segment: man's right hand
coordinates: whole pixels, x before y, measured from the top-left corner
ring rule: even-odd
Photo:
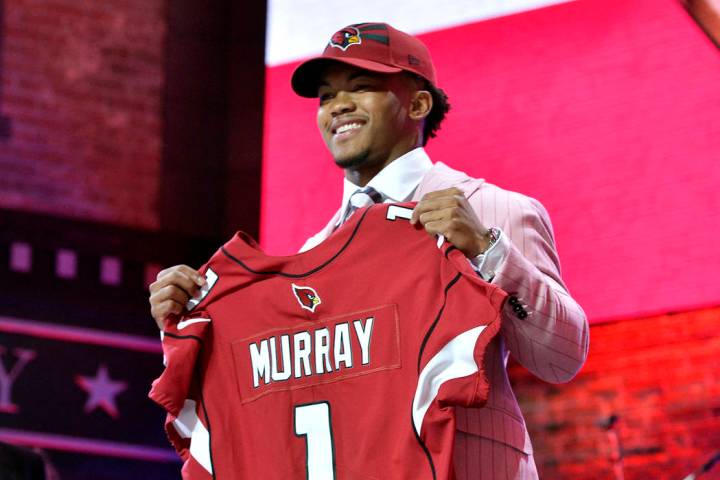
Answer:
[[[151,314],[161,331],[164,327],[165,319],[172,314],[181,314],[185,308],[187,301],[198,293],[199,289],[205,282],[204,277],[197,271],[186,265],[176,265],[159,272],[155,281],[149,287],[150,295],[149,300],[151,308]]]

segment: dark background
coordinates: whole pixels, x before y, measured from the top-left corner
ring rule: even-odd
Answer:
[[[0,163],[7,173],[0,187],[1,206],[11,204],[19,192],[32,200],[18,208],[0,208],[0,358],[7,373],[15,366],[17,347],[35,352],[35,358],[24,367],[13,384],[11,402],[19,408],[14,412],[0,411],[0,441],[15,431],[48,439],[55,435],[92,441],[165,449],[169,459],[151,461],[70,451],[63,447],[45,451],[63,479],[179,478],[180,461],[174,455],[163,431],[164,411],[146,397],[152,381],[163,370],[160,352],[145,352],[12,331],[9,325],[30,321],[50,326],[85,328],[94,331],[129,334],[156,341],[158,333],[148,311],[147,286],[159,268],[179,263],[200,266],[237,228],[256,236],[258,231],[264,73],[265,2],[238,2],[218,0],[207,2],[177,1],[158,5],[155,18],[164,23],[162,70],[163,89],[155,91],[160,109],[152,114],[160,120],[156,201],[146,205],[154,222],[124,222],[113,217],[112,209],[131,208],[116,204],[105,207],[110,213],[104,218],[66,208],[64,195],[11,183],[15,170],[36,167],[34,178],[50,174],[18,148],[30,136],[46,148],[33,151],[39,156],[53,153],[52,133],[40,127],[30,130],[26,116],[8,114],[5,84],[11,86],[11,101],[18,102],[18,90],[31,76],[0,67],[0,123]],[[0,50],[11,44],[5,56],[15,66],[15,52],[27,40],[7,41],[67,28],[74,14],[89,24],[108,12],[77,12],[73,2],[64,2],[66,9],[51,3],[0,2]],[[93,377],[100,365],[106,366],[112,381],[125,381],[128,387],[116,396],[117,418],[101,408],[83,411],[89,395],[75,384],[77,375]],[[147,137],[118,138],[113,150],[95,150],[85,157],[88,178],[92,175],[92,162],[113,162],[112,154],[153,139],[150,130]],[[99,281],[102,257],[115,257],[121,264],[121,283],[109,285]],[[61,278],[56,271],[59,250],[71,251],[77,259],[77,274],[72,278]],[[11,266],[11,252],[19,244],[31,249],[31,270],[19,271]],[[139,188],[132,178],[110,177],[103,179],[106,189],[129,191]],[[96,104],[105,105],[111,97],[98,82]],[[81,108],[82,99],[67,103],[68,116]],[[132,57],[132,50],[117,47],[114,54],[125,59]],[[113,72],[137,76],[129,66],[123,71],[113,63]],[[7,33],[3,14],[13,7]],[[137,181],[141,182],[143,158],[138,158]],[[30,103],[31,109],[42,117],[42,105]],[[78,173],[77,189],[82,188],[82,173]],[[131,22],[112,11],[108,15]],[[43,18],[58,20],[43,26]],[[56,97],[61,95],[59,87],[51,91]],[[14,29],[19,22],[29,28]],[[139,2],[131,8],[145,8]],[[30,96],[33,103],[41,96]]]

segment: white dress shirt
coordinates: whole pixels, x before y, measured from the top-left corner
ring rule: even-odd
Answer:
[[[423,147],[418,147],[398,158],[390,163],[369,181],[366,187],[372,187],[382,195],[383,203],[400,203],[409,201],[424,175],[432,168],[433,164]],[[486,281],[491,281],[507,254],[505,242],[496,241],[486,252],[470,260],[473,267]],[[350,197],[358,190],[363,188],[344,178],[343,183],[343,194],[340,214],[338,218],[343,219],[350,204]],[[320,238],[316,242],[314,236],[304,244],[300,251],[306,251],[320,243]],[[502,236],[502,231],[498,231]]]

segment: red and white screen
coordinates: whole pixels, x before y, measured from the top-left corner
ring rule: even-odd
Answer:
[[[552,219],[566,283],[593,321],[717,304],[720,300],[720,281],[715,279],[720,253],[715,240],[720,232],[720,121],[720,56],[716,47],[675,0],[581,0],[470,23],[460,23],[419,35],[431,50],[438,72],[439,86],[447,92],[453,107],[438,137],[430,141],[427,150],[432,158],[506,188],[537,198],[547,207]],[[297,97],[290,88],[290,76],[298,61],[268,66],[262,199],[261,242],[269,253],[291,253],[324,225],[341,203],[342,174],[326,150],[315,125],[316,100]],[[350,21],[337,25],[328,19],[327,37]],[[413,32],[407,24],[386,20],[400,28]],[[380,20],[377,15],[355,21]],[[320,53],[326,40],[315,46]]]

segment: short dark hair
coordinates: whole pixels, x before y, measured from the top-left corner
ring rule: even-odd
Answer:
[[[428,140],[437,136],[436,132],[440,129],[441,124],[444,120],[451,107],[447,94],[441,89],[437,87],[424,78],[416,74],[409,72],[404,72],[416,83],[418,90],[426,90],[431,94],[433,105],[430,112],[424,120],[423,137],[423,147],[427,144]]]
[[[430,92],[433,102],[432,108],[425,120],[423,132],[423,146],[425,146],[430,138],[436,137],[436,133],[440,128],[443,121],[451,108],[447,94],[441,89],[433,85],[426,81],[426,90]]]

